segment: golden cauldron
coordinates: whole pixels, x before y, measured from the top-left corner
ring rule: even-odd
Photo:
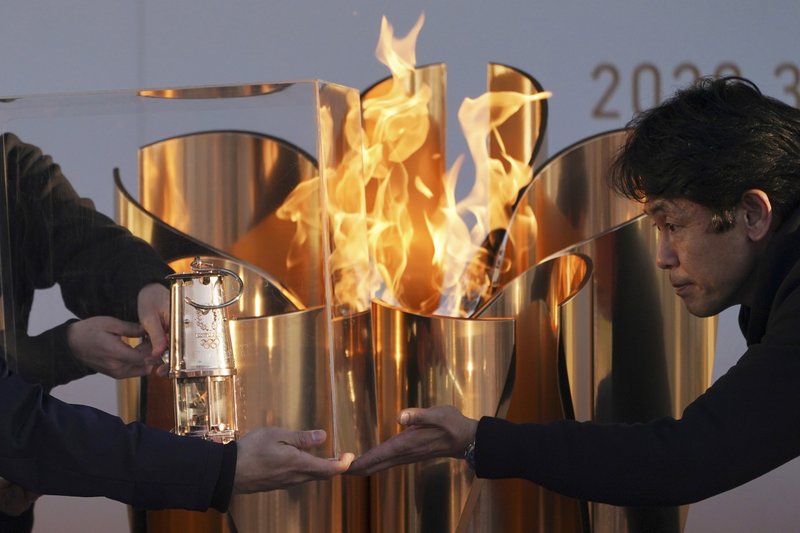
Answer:
[[[709,385],[716,322],[689,317],[656,270],[653,258],[657,235],[643,220],[639,204],[613,196],[604,183],[605,168],[624,137],[624,131],[609,132],[580,142],[549,159],[534,174],[509,214],[510,224],[486,241],[501,263],[492,295],[474,303],[467,318],[437,316],[424,306],[416,312],[375,299],[366,310],[333,304],[330,238],[325,187],[308,203],[306,216],[321,223],[306,225],[300,261],[285,261],[298,253],[293,222],[277,214],[291,192],[328,171],[329,183],[335,180],[337,164],[355,153],[355,144],[321,141],[320,162],[289,142],[259,132],[216,130],[182,134],[140,148],[140,204],[116,181],[119,221],[153,245],[179,272],[197,255],[238,273],[245,285],[241,300],[230,308],[230,325],[240,391],[239,433],[266,424],[300,428],[322,427],[335,437],[322,454],[363,450],[400,430],[393,419],[401,407],[453,403],[469,416],[496,415],[520,422],[543,422],[564,417],[586,420],[630,422],[662,415],[678,416],[683,407]],[[525,482],[511,480],[479,481],[457,460],[437,460],[390,470],[367,479],[344,477],[272,493],[234,497],[227,520],[217,514],[164,511],[147,514],[148,532],[188,527],[195,519],[195,530],[231,531],[636,531],[653,521],[679,532],[686,514],[679,509],[624,509],[572,500]],[[507,128],[504,148],[533,163],[541,143],[547,108],[541,102],[523,109]],[[134,414],[148,423],[171,429],[169,387],[152,377],[128,385],[130,407],[139,392],[147,396],[147,412]],[[441,172],[444,138],[443,101],[430,105],[434,123],[424,149],[409,162],[420,175]],[[540,91],[538,84],[509,67],[491,65],[489,85],[531,92]],[[425,303],[430,287],[420,268],[410,270],[408,302]],[[338,134],[353,116],[353,100],[330,98],[339,126],[330,130]],[[419,72],[443,94],[444,70],[434,65]],[[539,230],[533,235],[521,217],[534,212]],[[192,98],[193,92],[172,91],[149,97]],[[430,254],[430,243],[422,242],[414,260]],[[365,98],[386,89],[378,84],[365,93]],[[414,205],[423,212],[431,207],[421,200]]]

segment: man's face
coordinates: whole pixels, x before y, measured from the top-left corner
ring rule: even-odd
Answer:
[[[689,312],[697,316],[712,316],[731,306],[742,303],[747,291],[750,276],[755,264],[759,247],[749,239],[741,210],[737,209],[735,227],[719,233],[711,227],[712,213],[708,208],[686,199],[665,199],[655,198],[646,202],[644,211],[654,222],[659,231],[657,266],[667,271],[671,283],[677,295],[682,298]]]

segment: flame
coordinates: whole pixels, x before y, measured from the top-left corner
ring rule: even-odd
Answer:
[[[415,68],[416,39],[424,21],[423,15],[405,38],[395,38],[392,26],[383,17],[376,55],[392,72],[391,80],[374,88],[361,102],[365,136],[364,169],[369,179],[367,190],[369,201],[369,243],[375,278],[380,281],[373,296],[391,304],[414,310],[432,310],[438,301],[437,285],[440,274],[431,270],[432,241],[425,224],[426,217],[439,220],[441,187],[439,171],[429,172],[430,162],[441,158],[435,147],[438,130],[430,110],[433,94],[430,85],[419,80]],[[428,156],[421,155],[433,148],[434,152]]]
[[[422,13],[408,34],[402,38],[395,38],[393,28],[386,17],[382,17],[380,35],[375,54],[379,61],[388,67],[393,76],[402,77],[408,76],[415,70],[416,62],[416,42],[424,22],[424,13]]]
[[[322,232],[329,236],[327,260],[332,302],[336,316],[345,316],[368,309],[371,299],[369,249],[367,245],[367,226],[364,173],[362,169],[361,144],[361,130],[358,95],[347,92],[348,105],[342,127],[343,131],[341,149],[337,149],[337,125],[330,105],[321,104],[319,117],[320,139],[320,163],[326,186],[320,189],[321,179],[319,175],[299,184],[286,199],[277,212],[278,217],[295,222],[296,229],[287,259],[289,269],[304,259],[304,247],[312,228],[318,230],[327,222],[327,232]],[[309,216],[314,210],[313,205],[325,205],[324,218]]]
[[[499,92],[487,92],[474,99],[466,98],[459,109],[458,117],[472,158],[475,164],[475,178],[472,190],[456,207],[457,214],[463,219],[471,216],[476,220],[470,231],[470,242],[454,239],[447,242],[458,249],[446,255],[452,261],[442,266],[448,271],[461,273],[455,285],[444,287],[447,303],[440,312],[452,315],[455,308],[461,315],[468,315],[476,309],[479,302],[488,296],[502,269],[495,261],[502,259],[504,232],[509,225],[513,207],[520,192],[532,179],[532,169],[528,163],[511,157],[506,151],[498,128],[525,105],[552,96],[549,92],[530,94],[504,91]],[[494,137],[500,148],[502,159],[493,158],[490,153],[488,140],[490,136]],[[535,224],[535,217],[526,219],[531,224]]]
[[[370,240],[375,267],[385,283],[385,291],[374,296],[390,303],[417,312],[467,316],[475,310],[479,301],[488,295],[499,275],[503,236],[492,235],[497,229],[501,235],[508,226],[513,207],[520,191],[532,179],[532,170],[527,161],[518,161],[505,153],[498,128],[525,105],[550,96],[549,91],[531,95],[512,92],[487,92],[477,98],[463,100],[458,116],[476,171],[473,189],[462,201],[456,203],[455,190],[464,156],[459,156],[448,171],[437,169],[444,148],[437,145],[438,122],[434,119],[435,110],[445,107],[431,99],[433,94],[443,94],[442,88],[432,88],[415,68],[415,56],[412,50],[424,20],[422,15],[406,38],[396,39],[391,25],[383,18],[376,56],[391,70],[392,78],[382,92],[368,93],[362,103],[366,137],[365,169],[377,184],[370,212]],[[493,135],[502,151],[502,160],[490,157],[488,141]],[[431,165],[420,164],[419,152],[427,146],[430,151]],[[421,280],[413,272],[425,271],[426,280]]]
[[[304,260],[305,254],[304,248],[311,228],[320,229],[319,219],[308,215],[309,211],[308,206],[318,202],[319,194],[319,175],[300,183],[295,187],[277,211],[278,218],[295,222],[295,234],[291,241],[286,261],[288,269],[298,265]]]
[[[369,258],[365,192],[365,179],[362,165],[361,118],[357,93],[347,93],[348,109],[344,120],[343,151],[335,154],[333,139],[337,139],[330,107],[322,106],[320,120],[323,158],[326,169],[326,195],[322,200],[327,207],[331,245],[328,261],[330,275],[333,279],[333,301],[339,317],[367,310],[371,303],[370,274],[370,262]]]
[[[334,154],[335,142],[321,143],[321,158],[326,186],[321,192],[318,177],[300,184],[281,207],[277,216],[295,221],[298,228],[287,262],[299,262],[310,225],[327,223],[330,242],[329,273],[333,281],[333,302],[343,313],[366,310],[372,297],[417,313],[433,313],[451,316],[469,316],[492,290],[499,275],[509,220],[520,192],[533,178],[529,162],[516,160],[506,152],[499,130],[501,125],[530,102],[550,97],[550,93],[487,92],[476,98],[466,98],[459,109],[458,118],[476,169],[473,188],[463,200],[456,201],[456,187],[465,156],[458,156],[449,170],[444,167],[444,71],[422,71],[416,68],[416,42],[424,21],[424,13],[405,37],[397,38],[386,18],[382,19],[376,57],[391,70],[391,78],[367,91],[360,104],[361,121],[354,103],[344,123],[345,151]],[[322,139],[336,139],[330,109],[322,105],[320,123]],[[328,217],[322,222],[307,219],[308,205],[316,200],[327,206]],[[536,222],[530,210],[514,215],[528,221],[533,235]],[[499,148],[500,157],[493,157],[488,146],[491,138]]]

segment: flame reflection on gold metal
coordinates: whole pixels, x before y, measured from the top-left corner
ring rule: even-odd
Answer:
[[[615,195],[604,181],[608,164],[625,139],[625,131],[611,131],[579,142],[553,157],[536,175],[520,202],[520,207],[529,206],[534,209],[540,228],[538,238],[527,247],[517,245],[509,254],[511,267],[507,278],[555,253],[572,252],[588,256],[593,263],[591,290],[579,292],[562,314],[564,351],[572,405],[576,419],[603,422],[640,422],[663,416],[679,417],[684,407],[709,386],[715,345],[716,318],[701,319],[690,315],[656,266],[657,230],[643,218],[641,204]],[[637,531],[640,525],[649,521],[659,523],[662,531],[682,531],[687,508],[627,509],[593,503],[590,508],[592,529],[595,533]]]
[[[375,301],[373,308],[382,441],[398,431],[395,416],[401,408],[451,404],[473,419],[485,415],[506,417],[519,422],[547,422],[565,417],[558,388],[559,311],[589,280],[590,265],[583,256],[572,254],[548,260],[516,278],[481,309],[476,320],[416,315]],[[394,469],[373,476],[373,526],[376,531],[529,531],[541,524],[549,531],[579,530],[579,513],[575,502],[543,490],[528,482],[516,480],[475,480],[462,461],[434,460]]]
[[[252,84],[250,85],[214,86],[202,87],[195,87],[172,89],[151,89],[138,91],[138,96],[157,98],[194,99],[225,98],[265,95],[282,90],[288,86],[285,84]]]
[[[306,262],[288,267],[286,261],[295,227],[292,223],[277,217],[276,210],[298,184],[317,176],[316,163],[309,155],[284,141],[269,136],[246,132],[219,131],[198,133],[171,138],[143,147],[140,151],[140,201],[144,209],[168,226],[232,257],[251,265],[277,279],[306,307],[323,304],[321,234],[311,234],[305,244]],[[309,216],[320,216],[318,208]]]
[[[414,314],[376,301],[373,305],[373,332],[375,349],[380,441],[385,440],[399,431],[395,416],[403,408],[453,404],[467,416],[494,415],[497,411],[514,356],[514,323],[512,319],[495,319],[477,320]],[[384,471],[371,477],[372,529],[386,533],[412,531],[453,531],[460,519],[473,477],[463,460],[437,459]]]
[[[357,92],[345,87],[329,83],[321,86],[318,93],[319,117],[319,142],[320,192],[320,219],[325,237],[322,244],[325,279],[326,340],[333,383],[332,399],[334,420],[332,438],[335,444],[334,452],[350,451],[360,455],[377,443],[377,408],[375,400],[375,373],[371,333],[371,279],[367,219],[367,206],[364,182],[361,101]]]
[[[515,113],[497,128],[497,135],[490,138],[490,154],[493,159],[502,160],[503,153],[519,161],[529,161],[533,168],[534,160],[540,153],[545,140],[545,131],[547,123],[547,100],[536,100],[525,103],[520,110]],[[537,80],[525,72],[510,66],[494,63],[490,63],[487,67],[487,89],[491,92],[498,92],[509,91],[525,95],[531,95],[545,91]],[[502,148],[498,143],[498,139],[502,139]]]

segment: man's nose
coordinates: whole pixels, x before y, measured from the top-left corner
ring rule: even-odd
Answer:
[[[677,256],[668,238],[664,238],[663,236],[660,236],[657,250],[656,261],[657,267],[663,269],[669,269],[677,266],[678,262]]]

